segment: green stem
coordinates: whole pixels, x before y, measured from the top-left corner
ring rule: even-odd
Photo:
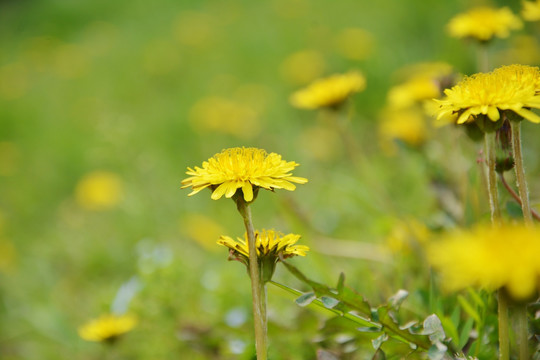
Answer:
[[[247,234],[249,253],[249,271],[251,282],[253,310],[257,360],[267,360],[267,325],[266,302],[266,293],[265,286],[261,277],[260,265],[258,259],[256,248],[254,229],[249,205],[245,202],[243,198],[239,197],[236,201],[238,210],[242,215]]]
[[[488,195],[490,206],[491,220],[492,224],[497,225],[500,223],[501,216],[500,212],[498,195],[497,186],[497,176],[495,168],[496,164],[495,139],[496,132],[486,132],[484,136],[485,138],[485,147],[486,159],[488,167],[487,181]]]
[[[518,329],[517,333],[519,350],[519,360],[529,360],[528,347],[528,330],[527,311],[527,307],[525,303],[517,305],[516,313]]]
[[[484,43],[480,43],[478,47],[478,59],[477,61],[478,71],[485,73],[489,71],[489,61],[488,44]]]
[[[523,162],[521,139],[521,121],[510,121],[511,126],[513,154],[515,163],[516,181],[521,201],[523,216],[526,225],[533,225],[533,220],[529,201],[527,183],[525,177],[525,172]]]
[[[499,360],[509,360],[510,349],[509,338],[509,326],[508,303],[508,296],[504,290],[500,289],[498,292],[498,312],[499,334]]]

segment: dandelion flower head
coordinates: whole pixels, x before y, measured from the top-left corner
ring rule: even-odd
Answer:
[[[537,1],[523,1],[522,4],[522,9],[521,14],[523,18],[527,21],[536,21],[540,20],[540,0],[535,0]]]
[[[261,231],[255,231],[255,240],[257,253],[258,257],[275,257],[277,262],[279,253],[281,253],[284,258],[295,256],[305,256],[307,251],[309,251],[309,247],[304,245],[295,245],[301,236],[294,234],[290,234],[284,235],[283,233],[272,230],[263,230]],[[235,256],[242,257],[249,260],[249,250],[247,242],[247,234],[245,234],[244,239],[237,238],[238,242],[227,236],[221,236],[218,244],[228,247],[233,252]]]
[[[520,19],[507,7],[497,9],[482,6],[474,8],[464,13],[459,14],[450,20],[447,26],[448,31],[452,37],[461,38],[473,38],[482,41],[489,41],[494,37],[503,38],[507,38],[512,30],[520,29],[523,25]]]
[[[193,191],[188,196],[193,195],[206,188],[210,188],[212,192],[211,198],[216,200],[222,197],[231,198],[241,189],[245,202],[253,201],[254,197],[259,188],[271,190],[282,189],[293,191],[297,187],[292,183],[305,184],[308,180],[304,178],[292,176],[291,172],[298,164],[292,161],[288,162],[282,159],[281,155],[274,153],[267,154],[263,149],[239,147],[224,150],[203,163],[201,167],[188,168],[187,174],[191,176],[182,181],[182,188],[191,187]]]
[[[366,86],[366,81],[364,76],[358,71],[352,71],[344,74],[337,74],[324,78],[315,81],[306,87],[292,94],[290,101],[293,106],[304,109],[314,109],[326,107],[336,107],[341,104],[354,93],[364,90]]]
[[[436,113],[438,119],[451,114],[458,114],[457,123],[461,124],[475,119],[480,114],[485,115],[492,121],[497,122],[500,118],[500,112],[508,110],[534,123],[540,123],[540,117],[529,109],[532,108],[540,108],[540,68],[522,65],[510,65],[501,67],[489,73],[478,73],[466,78],[450,89],[444,91],[446,98],[441,100],[434,100],[440,105]]]
[[[78,330],[80,337],[85,340],[98,342],[105,341],[113,341],[119,336],[132,330],[138,322],[135,317],[131,315],[123,315],[105,314],[93,320],[82,326]]]
[[[480,226],[468,231],[458,231],[448,235],[440,241],[431,244],[428,250],[428,257],[432,265],[441,272],[445,287],[453,291],[476,285],[493,291],[504,287],[514,299],[523,300],[536,294],[540,288],[540,262],[537,257],[540,252],[540,229],[518,225],[505,225],[501,227]]]

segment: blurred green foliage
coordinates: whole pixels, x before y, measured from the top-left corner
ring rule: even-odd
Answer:
[[[215,244],[217,231],[234,237],[243,234],[242,222],[231,200],[212,201],[206,192],[192,198],[179,188],[187,166],[195,166],[227,146],[257,146],[302,164],[294,173],[311,181],[294,192],[262,193],[253,207],[255,226],[303,234],[302,242],[313,248],[308,257],[290,261],[314,278],[332,284],[340,272],[346,272],[349,285],[375,304],[383,302],[402,287],[410,292],[406,310],[421,319],[434,312],[450,317],[456,300],[433,300],[431,279],[415,234],[395,254],[380,247],[398,223],[418,219],[431,230],[455,224],[439,202],[441,193],[464,186],[474,195],[479,182],[475,160],[477,148],[465,136],[448,128],[435,129],[431,144],[420,151],[401,146],[395,156],[384,155],[377,142],[377,116],[384,104],[388,88],[399,80],[396,73],[403,66],[419,62],[446,61],[466,75],[475,71],[475,54],[472,45],[448,38],[443,28],[450,17],[471,5],[466,1],[383,0],[376,2],[346,0],[335,2],[317,0],[225,1],[121,1],[5,0],[0,2],[0,358],[5,359],[249,359],[253,358],[250,288],[243,266],[226,262],[227,250]],[[359,68],[367,77],[367,90],[353,97],[351,132],[361,147],[363,163],[355,169],[338,139],[335,157],[323,161],[310,154],[308,130],[321,119],[314,113],[292,109],[287,97],[301,85],[284,75],[283,64],[290,55],[305,50],[315,51],[324,59],[320,76]],[[281,289],[269,287],[270,359],[314,359],[317,350],[333,340],[320,335],[344,319],[333,319],[323,311],[298,307]],[[237,129],[223,132],[194,120],[194,105],[211,96],[249,105],[256,115],[256,129],[248,134]],[[112,347],[82,341],[76,329],[88,320],[110,310],[113,303],[138,315],[139,325]],[[75,190],[83,177],[95,171],[106,171],[121,178],[121,199],[115,207],[100,211],[87,210],[77,199]],[[364,28],[373,38],[373,50],[364,60],[348,59],[338,52],[335,38],[346,28]],[[525,123],[526,162],[532,180],[539,172],[537,128]],[[481,194],[464,199],[462,226],[486,215]],[[293,276],[279,268],[274,279],[307,291]],[[457,315],[454,333],[469,332],[471,325]],[[509,46],[503,40],[493,44],[494,60],[505,49]],[[508,5],[518,12],[519,1],[499,1],[497,5]],[[540,193],[539,182],[531,182],[531,195]],[[336,326],[343,332],[350,324]]]

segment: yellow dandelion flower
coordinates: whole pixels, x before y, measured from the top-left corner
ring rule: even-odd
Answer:
[[[461,124],[470,121],[474,121],[479,114],[486,115],[491,121],[495,122],[499,120],[501,111],[511,111],[523,118],[535,123],[540,123],[540,116],[529,110],[532,108],[540,108],[540,68],[522,65],[501,66],[490,73],[478,73],[464,79],[454,87],[445,90],[446,98],[441,100],[434,100],[440,105],[436,117],[441,118],[454,113],[458,113],[457,123]]]
[[[191,187],[193,191],[188,196],[193,195],[209,187],[212,191],[211,199],[217,200],[224,196],[231,199],[240,188],[246,202],[253,201],[259,189],[263,188],[268,190],[281,189],[292,191],[297,187],[292,183],[305,184],[308,180],[304,178],[292,176],[291,172],[298,164],[292,161],[288,162],[282,159],[281,155],[274,153],[269,154],[262,149],[241,147],[226,149],[215,155],[207,161],[203,162],[202,167],[188,168],[187,174],[191,176],[182,181],[182,188]]]
[[[522,9],[521,14],[523,18],[527,21],[536,21],[540,20],[540,0],[535,0],[537,1],[523,1],[522,4]]]
[[[289,258],[295,256],[305,256],[307,251],[309,251],[309,247],[304,245],[295,245],[301,236],[294,234],[289,234],[285,235],[274,230],[264,230],[255,232],[255,241],[258,258],[261,264],[263,281],[266,282],[270,280],[274,272],[280,253],[285,258]],[[249,267],[249,250],[247,234],[245,234],[243,239],[237,237],[237,242],[230,237],[222,235],[217,243],[230,249],[230,260],[237,260]]]
[[[123,184],[121,179],[116,174],[105,171],[95,171],[84,176],[77,185],[75,191],[75,197],[77,202],[83,209],[96,211],[105,210],[115,207],[121,201],[123,190]]]
[[[514,299],[523,300],[535,295],[540,289],[540,262],[537,257],[540,252],[540,229],[536,227],[527,227],[523,225],[505,225],[501,227],[494,227],[483,225],[468,231],[457,231],[432,244],[428,249],[428,257],[433,266],[440,271],[444,282],[444,286],[453,291],[476,285],[492,291],[504,287]]]
[[[394,150],[391,145],[393,140],[400,140],[409,145],[417,147],[422,145],[426,140],[428,136],[428,127],[423,110],[419,107],[411,107],[411,108],[395,110],[393,109],[388,109],[382,112],[380,119],[378,130],[381,143],[391,154]]]
[[[137,323],[137,319],[132,315],[123,315],[105,314],[93,320],[82,326],[78,330],[79,336],[84,340],[97,342],[108,341],[114,341],[120,336],[132,330]]]
[[[315,109],[325,107],[336,107],[341,104],[354,93],[364,90],[366,86],[366,81],[364,76],[358,71],[352,71],[345,74],[336,74],[329,77],[317,80],[309,85],[305,88],[293,93],[290,99],[291,104],[296,107],[306,109]]]
[[[523,25],[520,19],[507,7],[496,9],[489,7],[477,7],[458,15],[451,19],[447,26],[450,35],[457,38],[473,38],[482,41],[490,41],[493,37],[506,38],[509,36],[511,30],[516,30],[521,29]]]
[[[396,108],[405,108],[413,105],[424,99],[429,99],[438,97],[440,94],[440,89],[438,84],[435,79],[426,78],[420,77],[421,78],[416,78],[395,86],[390,89],[387,96],[389,106]]]

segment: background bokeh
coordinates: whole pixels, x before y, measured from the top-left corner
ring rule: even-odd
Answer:
[[[427,267],[416,248],[435,229],[452,224],[452,185],[478,184],[476,159],[478,147],[453,128],[431,128],[427,144],[420,150],[400,145],[385,151],[378,139],[378,122],[389,88],[405,77],[403,67],[420,62],[446,62],[462,75],[476,72],[476,55],[473,44],[449,38],[444,27],[451,17],[473,5],[469,1],[407,0],[356,1],[286,0],[122,1],[8,0],[0,1],[0,359],[87,359],[106,358],[153,359],[250,359],[252,346],[249,281],[241,264],[227,262],[227,250],[215,244],[219,235],[242,236],[244,226],[231,200],[212,201],[206,191],[190,198],[180,187],[187,166],[195,166],[228,146],[253,146],[282,154],[284,159],[301,163],[294,173],[310,181],[293,192],[262,192],[253,207],[255,226],[302,234],[302,243],[313,248],[307,257],[291,260],[312,277],[334,285],[340,272],[346,272],[348,282],[376,305],[404,287],[411,293],[411,311],[425,316],[432,310],[423,299],[429,280]],[[359,166],[348,157],[342,140],[323,113],[294,109],[287,100],[292,92],[319,77],[354,69],[364,72],[368,89],[354,96],[346,107],[352,120],[348,131],[359,145]],[[313,359],[318,330],[329,314],[296,306],[290,294],[269,286],[271,359]],[[139,325],[113,348],[80,340],[76,328],[103,312],[128,310],[138,315]],[[491,51],[494,66],[518,61],[537,65],[540,58],[537,39],[525,35],[534,28],[529,24],[510,39],[494,41]],[[533,203],[540,192],[537,127],[525,123],[525,160],[530,174]],[[463,224],[487,215],[481,194],[469,189],[465,208],[456,210]],[[302,288],[291,276],[279,268],[275,280]],[[497,1],[490,4],[520,11],[520,1]]]

